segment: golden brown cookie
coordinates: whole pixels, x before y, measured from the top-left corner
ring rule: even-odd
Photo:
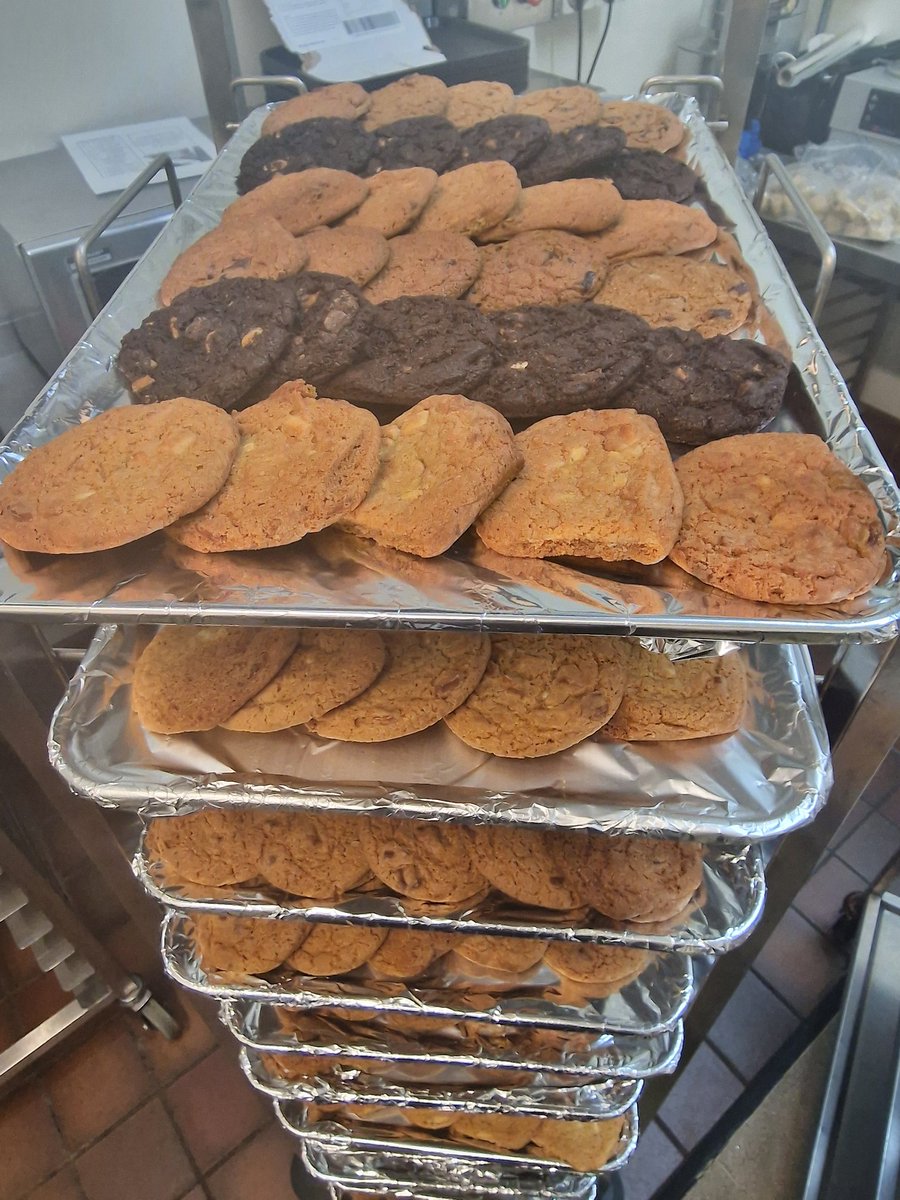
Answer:
[[[517,435],[516,443],[525,460],[521,472],[478,520],[475,527],[484,544],[500,554],[529,558],[575,555],[614,561],[658,562],[669,553],[679,533],[683,504],[681,489],[665,440],[653,418],[626,409],[578,412],[547,418]]]
[[[675,841],[631,835],[609,836],[568,832],[558,834],[558,851],[573,879],[577,878],[587,901],[601,913],[616,920],[654,919],[679,911],[688,903],[702,883],[703,846],[698,842]]]
[[[386,929],[365,925],[339,925],[330,923],[314,925],[301,945],[286,958],[287,965],[302,974],[319,977],[327,977],[345,974],[366,964],[388,935]]]
[[[169,536],[192,549],[208,552],[257,549],[290,544],[353,511],[365,498],[377,472],[380,435],[375,416],[342,400],[316,398],[312,388],[300,381],[285,383],[268,398],[239,413],[236,418],[241,435],[240,448],[224,487],[206,506],[170,529]]]
[[[472,81],[451,86],[447,93],[447,106],[444,115],[452,124],[461,129],[467,129],[483,121],[508,114],[514,111],[515,97],[512,89],[508,84],[497,81]]]
[[[256,811],[249,809],[223,808],[210,808],[186,815],[153,819],[148,825],[143,848],[148,861],[162,863],[169,871],[187,881],[212,886],[220,886],[242,882],[257,876],[262,850],[262,826]]]
[[[259,870],[270,883],[288,893],[314,899],[335,899],[362,882],[368,875],[368,867],[361,846],[360,833],[362,817],[302,811],[266,813],[263,823],[263,848]]]
[[[482,242],[500,242],[527,231],[557,229],[579,234],[593,233],[609,226],[620,217],[625,203],[612,183],[604,179],[570,179],[524,188],[517,204],[501,222],[477,234]]]
[[[306,92],[279,104],[271,111],[262,124],[261,135],[271,135],[292,124],[315,118],[329,117],[353,120],[360,118],[370,109],[370,99],[368,93],[356,82],[343,82],[328,85]]]
[[[387,238],[392,238],[410,228],[428,203],[438,179],[437,171],[424,167],[412,167],[384,171],[370,178],[368,195],[359,207],[342,219],[341,227],[374,229]]]
[[[377,231],[365,228],[335,228],[321,227],[296,240],[307,256],[306,268],[311,271],[336,275],[349,279],[359,286],[363,286],[376,276],[387,263],[389,255],[388,241]]]
[[[32,450],[0,484],[0,537],[18,550],[68,554],[101,550],[124,545],[164,528],[206,503],[223,486],[238,448],[238,431],[232,416],[200,400],[178,398],[147,406],[129,406],[110,409]]]
[[[481,273],[468,292],[468,301],[486,311],[508,309],[526,305],[560,305],[578,302],[592,297],[601,286],[605,277],[605,266],[596,249],[583,239],[565,231],[539,230],[516,235],[505,243],[489,246],[482,250]]]
[[[588,983],[609,983],[633,976],[642,971],[650,960],[650,954],[645,950],[622,946],[554,941],[549,944],[545,956],[545,964],[560,975],[577,982]]]
[[[492,1144],[508,1150],[519,1150],[532,1141],[541,1124],[541,1119],[536,1117],[486,1113],[472,1113],[458,1117],[451,1127],[454,1136]]]
[[[358,629],[326,630],[299,630],[297,647],[280,671],[267,685],[222,725],[226,728],[238,731],[260,733],[290,728],[314,719],[348,702],[372,684],[383,668],[386,656],[384,641],[378,631]]]
[[[452,947],[461,957],[480,966],[516,974],[530,970],[543,959],[549,943],[541,940],[508,936],[470,935],[455,939]]]
[[[222,224],[240,223],[252,225],[262,214],[273,218],[292,234],[300,235],[322,225],[330,224],[359,206],[368,195],[368,182],[349,172],[323,167],[285,174],[278,174],[233,202],[222,212]]]
[[[374,130],[405,118],[425,116],[440,116],[444,114],[448,101],[446,84],[435,76],[414,73],[405,76],[370,93],[370,106],[363,119],[364,128]]]
[[[683,455],[676,467],[686,500],[682,528],[670,558],[695,577],[730,594],[749,599],[798,604],[827,604],[863,593],[879,579],[884,565],[884,535],[876,504],[867,487],[816,436],[791,433],[764,433],[723,438]]]
[[[442,553],[452,545],[518,472],[523,461],[508,422],[492,408],[463,396],[430,396],[381,429],[381,462],[367,499],[340,522],[341,528],[396,549],[428,559]]]
[[[521,94],[515,98],[514,111],[519,114],[538,116],[547,121],[554,133],[561,133],[577,127],[597,123],[602,109],[600,95],[589,87],[581,85],[565,85]]]
[[[659,741],[691,739],[732,733],[740,727],[746,703],[747,679],[743,658],[738,652],[711,658],[673,661],[664,654],[649,651],[637,644],[627,643],[625,692],[620,707],[603,730],[602,736],[627,741]]]
[[[417,631],[385,633],[386,665],[374,684],[354,700],[308,723],[308,728],[319,736],[344,741],[374,742],[391,740],[428,728],[459,705],[476,685],[482,674],[490,651],[487,635]]]
[[[634,149],[647,149],[663,152],[673,149],[681,143],[686,128],[675,114],[660,105],[639,101],[619,100],[601,102],[597,123],[604,126],[615,126],[625,133],[628,147]]]
[[[249,277],[280,279],[294,275],[306,264],[308,253],[306,248],[272,217],[262,214],[249,224],[237,223],[217,227],[202,236],[178,256],[160,285],[159,300],[162,305],[169,305],[175,297],[191,287],[206,286],[223,278]]]
[[[380,818],[368,821],[363,828],[362,836],[364,853],[372,873],[393,890],[409,897],[434,902],[456,902],[472,896],[484,887],[485,880],[474,861],[470,840],[461,826],[433,821]]]
[[[453,1124],[458,1119],[458,1112],[454,1110],[434,1110],[423,1108],[402,1108],[397,1110],[411,1124],[419,1128],[432,1130],[446,1128]]]
[[[416,229],[422,231],[448,230],[474,237],[504,221],[517,206],[522,190],[515,168],[508,161],[470,163],[439,176],[430,200],[417,221]]]
[[[491,638],[491,654],[483,677],[470,696],[444,720],[456,736],[472,747],[503,757],[528,758],[551,754],[581,742],[606,723],[620,704],[626,678],[618,639],[571,635],[540,635],[498,634]]]
[[[553,834],[543,830],[502,826],[474,826],[469,831],[476,863],[489,882],[506,895],[525,904],[551,909],[568,910],[585,903],[583,894],[564,875],[554,849]]]
[[[590,240],[600,253],[612,263],[628,259],[659,255],[678,255],[710,245],[718,235],[718,228],[702,208],[658,199],[654,200],[626,200],[616,221],[599,233],[590,236]]]
[[[193,931],[197,953],[203,967],[207,970],[254,974],[262,974],[278,967],[301,945],[308,930],[302,922],[256,918],[243,918],[197,912],[192,915]]]
[[[531,1139],[546,1156],[563,1162],[580,1172],[594,1172],[603,1167],[616,1153],[624,1125],[624,1116],[610,1119],[586,1121],[545,1119],[539,1122],[539,1127]]]
[[[144,650],[135,667],[132,688],[132,702],[138,717],[145,728],[157,733],[172,734],[210,729],[222,723],[275,676],[296,646],[297,634],[293,629],[257,628],[242,626],[185,626],[172,625],[161,628]]]
[[[447,935],[436,934],[427,930],[403,929],[392,929],[369,961],[369,966],[377,978],[399,981],[414,979],[422,974],[439,958],[447,952]]]
[[[648,255],[614,264],[596,297],[596,302],[636,313],[654,327],[667,326],[695,330],[705,337],[731,333],[745,322],[752,306],[752,293],[748,284],[730,267],[710,262],[699,262],[678,255]]]
[[[364,295],[374,304],[408,295],[434,295],[458,297],[467,291],[477,278],[481,265],[481,252],[466,236],[450,231],[416,231],[390,239],[388,265],[364,288]]]

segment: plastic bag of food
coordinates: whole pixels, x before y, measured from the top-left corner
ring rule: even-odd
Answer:
[[[884,242],[900,238],[900,155],[870,142],[831,142],[801,147],[794,162],[786,166],[796,186],[830,234]],[[793,205],[773,177],[767,187],[762,214],[776,219],[797,217]]]

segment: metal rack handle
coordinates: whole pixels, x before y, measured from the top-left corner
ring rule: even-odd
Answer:
[[[250,87],[260,87],[279,86],[295,91],[298,95],[305,93],[309,90],[303,80],[296,76],[288,75],[273,75],[269,76],[249,76],[232,79],[229,86],[233,94]],[[227,122],[225,128],[231,134],[239,128],[239,122]],[[242,105],[238,112],[243,111],[246,116],[246,109]]]
[[[760,212],[770,173],[775,175],[820,253],[821,261],[813,297],[811,316],[814,324],[818,324],[834,276],[837,260],[836,246],[821,221],[798,190],[781,159],[774,152],[764,156],[753,200],[754,208]]]
[[[640,90],[641,94],[651,95],[657,92],[668,90],[677,90],[681,87],[709,87],[715,91],[720,102],[724,96],[724,82],[722,78],[716,75],[657,75],[645,79],[641,85]],[[707,118],[707,126],[715,132],[725,131],[728,127],[728,121],[721,119],[711,119]]]
[[[173,161],[167,153],[155,157],[123,192],[83,237],[79,239],[74,248],[74,262],[78,279],[87,308],[92,318],[96,317],[103,308],[89,267],[88,256],[91,248],[96,240],[161,170],[165,171],[172,199],[174,210],[181,206],[182,198],[180,187]]]

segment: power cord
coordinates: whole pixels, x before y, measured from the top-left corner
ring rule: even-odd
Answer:
[[[583,56],[584,30],[583,8],[585,0],[573,0],[576,11],[577,21],[577,63],[576,76],[577,82],[581,83]]]
[[[605,0],[607,7],[607,14],[603,30],[586,79],[585,83],[589,85],[596,68],[610,29],[614,0]],[[579,49],[578,53],[579,71],[579,83],[581,79],[581,28],[579,22]],[[583,4],[579,3],[578,13],[580,22]]]

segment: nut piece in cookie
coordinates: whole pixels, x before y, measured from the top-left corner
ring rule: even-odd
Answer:
[[[341,227],[356,227],[374,229],[389,239],[403,232],[412,226],[430,198],[438,178],[437,172],[427,167],[415,166],[394,170],[385,170],[367,180],[369,189],[367,197],[360,206],[343,218]]]
[[[514,477],[522,465],[522,454],[505,419],[493,409],[459,395],[428,397],[381,429],[380,467],[366,501],[340,522],[342,528],[385,545],[426,559],[445,552]]]
[[[166,305],[189,288],[206,286],[220,279],[246,277],[272,279],[282,279],[296,274],[307,262],[308,250],[274,218],[260,215],[251,225],[218,226],[200,238],[178,256],[159,287],[160,304]]]
[[[600,125],[617,127],[625,133],[628,147],[634,149],[651,149],[662,153],[680,145],[686,128],[675,114],[660,105],[639,101],[602,101],[597,121]]]
[[[387,263],[389,253],[387,240],[378,232],[370,229],[335,228],[321,227],[297,239],[300,249],[307,254],[307,268],[312,271],[348,278],[359,287],[370,281]]]
[[[290,894],[317,899],[335,899],[362,882],[369,874],[360,839],[361,817],[302,811],[268,811],[262,822],[263,849],[260,864],[260,872],[274,886]]]
[[[464,235],[450,231],[415,231],[390,239],[388,265],[365,287],[364,294],[371,303],[378,304],[404,296],[436,295],[456,298],[464,294],[477,278],[481,267],[481,251]]]
[[[191,916],[196,951],[204,970],[257,975],[273,970],[279,966],[299,947],[307,933],[307,927],[299,921],[283,921],[196,912]]]
[[[608,180],[594,179],[571,179],[525,188],[521,193],[518,203],[502,221],[478,234],[480,240],[486,242],[506,241],[517,234],[535,230],[560,229],[575,233],[591,233],[605,228],[617,219],[623,209],[624,203],[615,188]]]
[[[626,200],[614,223],[590,238],[594,245],[611,263],[649,255],[675,255],[702,248],[712,243],[718,235],[718,227],[701,208],[679,204],[666,200]]]
[[[174,734],[214,728],[232,715],[276,675],[295,648],[298,634],[292,629],[171,625],[161,628],[143,651],[134,669],[132,699],[137,716],[145,728],[157,733]]]
[[[876,504],[867,487],[814,435],[787,433],[761,433],[722,439],[693,450],[679,459],[676,468],[685,496],[684,521],[671,560],[701,581],[746,599],[796,604],[828,604],[864,593],[880,578],[884,565],[884,534]]]
[[[654,420],[629,410],[582,411],[545,419],[517,435],[516,443],[524,458],[524,469],[477,522],[477,532],[484,543],[500,554],[530,558],[577,555],[612,561],[627,560],[654,564],[667,556],[679,535],[683,503],[681,490],[667,446]]]
[[[484,878],[474,862],[470,840],[462,827],[444,823],[413,820],[379,818],[367,822],[363,830],[363,848],[372,873],[395,892],[412,898],[441,903],[461,901],[477,893],[484,885]]]
[[[205,287],[189,288],[170,304],[151,313],[138,327],[124,334],[116,365],[138,403],[149,403],[189,394],[225,409],[232,408],[271,367],[287,345],[296,310],[294,291],[288,281],[241,278],[220,280]]]
[[[266,117],[261,128],[261,135],[275,134],[289,125],[319,117],[335,117],[353,121],[361,117],[370,109],[370,98],[360,84],[352,82],[342,82],[328,85],[302,94],[281,103]]]
[[[224,484],[238,448],[238,431],[233,418],[208,404],[189,398],[176,398],[150,408],[129,406],[110,409],[31,451],[0,484],[0,537],[14,549],[54,554],[91,552],[124,545],[160,530],[206,503]]]
[[[385,929],[371,926],[316,924],[310,930],[299,948],[287,958],[287,965],[304,975],[326,977],[345,974],[366,964],[388,935]]]
[[[413,631],[385,634],[386,664],[376,681],[357,698],[308,723],[308,728],[320,737],[352,742],[381,742],[415,733],[436,723],[460,704],[476,685],[483,674],[490,650],[488,636],[463,633],[437,633]]]
[[[256,811],[250,809],[228,808],[209,808],[182,816],[157,818],[149,822],[144,840],[144,852],[149,863],[161,863],[166,871],[190,882],[216,887],[247,881],[257,875],[262,851],[262,827]]]
[[[358,174],[364,174],[374,148],[374,136],[364,129],[361,122],[329,117],[319,117],[288,126],[274,135],[263,136],[248,149],[242,158],[236,184],[239,195],[245,194],[279,174],[289,174],[315,167],[326,167]]]
[[[170,537],[192,549],[208,552],[257,549],[291,544],[309,533],[320,530],[356,508],[366,496],[377,472],[380,435],[375,416],[342,400],[318,399],[306,383],[285,383],[273,395],[237,414],[242,443],[224,487],[204,508],[169,529]]]
[[[252,225],[263,216],[275,219],[290,233],[297,236],[321,225],[328,225],[354,210],[364,202],[369,192],[368,182],[349,172],[325,167],[317,167],[286,175],[278,175],[246,195],[238,198],[223,211],[221,225]]]
[[[414,73],[405,76],[382,87],[369,94],[370,106],[364,117],[365,128],[374,129],[403,118],[423,116],[440,116],[445,112],[448,102],[448,90],[446,84],[436,76]]]
[[[613,265],[597,296],[597,302],[636,313],[654,327],[669,326],[695,330],[705,337],[732,333],[746,321],[752,306],[752,292],[748,283],[729,267],[717,263],[703,262],[672,255],[655,255],[631,259]]]
[[[444,115],[458,128],[465,129],[485,120],[509,114],[513,111],[515,99],[512,88],[507,84],[496,81],[472,81],[451,86],[447,93],[447,107]]]
[[[555,230],[539,230],[516,235],[507,242],[485,248],[482,252],[481,273],[469,291],[467,300],[483,310],[490,311],[537,304],[562,305],[589,299],[600,289],[606,274],[605,261],[589,243],[573,234]]]
[[[474,237],[504,221],[520,202],[521,188],[515,168],[507,162],[498,161],[467,164],[440,176],[430,200],[415,226],[419,230],[450,230]]]
[[[672,661],[665,654],[648,651],[636,643],[627,642],[626,647],[626,677],[625,692],[619,709],[602,732],[603,737],[635,741],[667,741],[730,734],[740,727],[746,703],[747,677],[743,659],[739,652],[711,658]]]
[[[444,719],[447,725],[466,744],[485,752],[508,758],[531,758],[552,754],[581,742],[607,723],[620,704],[625,685],[625,672],[618,639],[599,639],[575,635],[532,635],[498,634],[491,638],[491,655],[481,681],[461,705]]]
[[[524,93],[516,97],[514,111],[518,114],[538,116],[546,120],[554,133],[564,132],[579,126],[594,124],[598,122],[602,109],[602,104],[599,94],[590,87],[582,85],[566,85]]]
[[[495,161],[507,161],[519,171],[540,154],[550,141],[551,131],[547,122],[541,117],[511,114],[482,121],[462,132],[457,165],[474,162]]]
[[[429,168],[438,173],[446,170],[455,163],[460,151],[460,135],[454,126],[442,116],[416,116],[395,121],[379,128],[374,135],[374,144],[367,168],[367,175],[374,176],[383,171],[414,167]]]
[[[268,684],[222,725],[236,731],[261,733],[296,727],[348,702],[372,684],[383,668],[386,656],[383,638],[377,631],[353,629],[335,630],[299,630],[297,647],[280,671]]]

